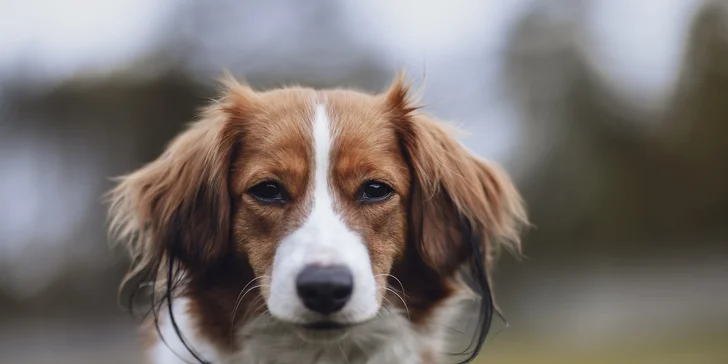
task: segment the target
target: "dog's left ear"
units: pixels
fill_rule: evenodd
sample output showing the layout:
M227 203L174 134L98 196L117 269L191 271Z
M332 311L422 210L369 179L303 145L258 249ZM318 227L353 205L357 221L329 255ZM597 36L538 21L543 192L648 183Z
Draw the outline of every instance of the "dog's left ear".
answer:
M473 254L482 254L479 258L485 259L487 268L491 268L490 258L499 245L505 244L520 253L520 228L528 223L521 198L507 175L497 166L479 158L464 148L451 134L451 130L433 118L418 112L418 105L409 97L410 92L404 77L400 76L383 96L399 137L402 148L413 172L411 189L410 230L422 236L415 237L415 244L422 259L430 268L448 277L465 264L473 262Z
M420 107L409 97L409 87L401 75L382 97L400 141L402 151L408 161L412 175L411 182L408 230L408 249L412 249L422 263L433 275L447 281L442 287L449 287L449 283L461 276L481 297L477 319L476 331L469 347L459 354L466 356L462 363L471 362L478 354L488 333L495 306L491 292L490 273L493 267L492 257L499 246L508 245L520 253L520 228L528 223L521 199L510 179L500 168L473 155L454 139L447 127L434 119L416 111ZM438 295L436 287L427 287L433 292L425 293Z

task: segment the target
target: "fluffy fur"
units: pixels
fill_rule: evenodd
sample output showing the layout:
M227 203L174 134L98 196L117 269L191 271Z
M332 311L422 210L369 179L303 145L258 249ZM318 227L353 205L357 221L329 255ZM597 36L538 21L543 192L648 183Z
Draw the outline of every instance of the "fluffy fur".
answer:
M318 90L296 87L258 92L227 77L220 100L205 108L198 120L176 138L159 158L122 179L111 193L111 231L132 256L132 267L121 288L132 297L144 296L150 299L148 361L157 364L196 362L219 363L438 363L446 358L446 330L459 301L476 293L479 297L478 328L472 343L460 359L467 363L477 355L487 333L494 307L488 278L498 246L505 245L520 252L519 231L527 222L521 199L507 176L497 167L472 155L453 138L447 127L421 111L401 76L383 94L373 95L347 90ZM291 283L305 264L343 264L354 273L354 294L342 311L325 318L348 326L344 329L322 332L301 326L324 318L302 306ZM285 193L277 204L263 203L251 193L254 186L265 181L278 184ZM375 203L362 200L361 189L372 180L390 186L393 194Z

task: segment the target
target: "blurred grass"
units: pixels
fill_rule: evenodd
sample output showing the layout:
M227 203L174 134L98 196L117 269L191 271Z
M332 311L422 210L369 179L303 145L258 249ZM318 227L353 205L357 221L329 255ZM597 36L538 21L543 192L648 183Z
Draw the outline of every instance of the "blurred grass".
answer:
M516 340L512 338L495 338L475 363L480 364L518 364L522 363L557 364L581 364L585 363L594 364L633 363L648 364L728 364L728 328L715 332L694 334L685 332L682 336L659 340L643 338L638 340L630 340L626 339L616 343L596 345L591 348L569 347L561 343L557 345L540 342L536 340Z
M488 340L481 356L474 364L603 364L626 363L649 364L728 364L728 327L709 330L701 326L676 334L662 332L664 339L656 339L659 335L642 335L634 333L625 333L621 339L611 338L609 342L588 340L577 342L557 336L558 332L552 337L527 337L518 335L515 331L506 331ZM39 364L47 363L68 364L134 364L139 363L140 353L134 326L111 324L110 326L89 328L68 326L62 330L57 327L37 327L32 330L20 328L14 331L17 335L0 335L0 363Z

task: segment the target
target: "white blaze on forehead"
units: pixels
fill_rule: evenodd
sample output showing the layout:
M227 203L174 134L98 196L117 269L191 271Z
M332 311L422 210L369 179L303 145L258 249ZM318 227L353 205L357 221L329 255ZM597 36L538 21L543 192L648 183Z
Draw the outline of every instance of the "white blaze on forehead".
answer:
M330 167L331 134L330 130L331 126L324 105L318 104L316 107L315 117L313 127L315 154L315 175L313 201L313 208L308 220L320 224L327 220L331 223L340 222L333 209L333 201L329 187L328 178ZM319 233L323 235L328 233L324 225L319 225Z
M325 105L319 103L315 109L313 126L314 166L312 200L312 207L302 226L281 241L276 253L273 264L269 302L269 310L274 316L296 322L306 322L315 319L315 315L304 307L297 295L295 283L298 274L306 265L342 265L350 269L354 279L354 289L351 299L341 311L334 315L334 319L353 322L360 321L373 317L378 309L376 294L376 285L371 266L368 250L362 238L348 227L343 220L336 212L333 195L334 191L330 183L331 161L332 129Z

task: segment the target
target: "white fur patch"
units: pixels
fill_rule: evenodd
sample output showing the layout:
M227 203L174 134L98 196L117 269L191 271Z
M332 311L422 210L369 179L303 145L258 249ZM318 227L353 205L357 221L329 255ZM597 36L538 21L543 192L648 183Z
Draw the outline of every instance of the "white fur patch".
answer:
M160 332L161 336L150 350L148 355L152 363L159 364L178 364L199 363L185 346L175 331L167 310L160 311ZM188 344L202 359L212 363L218 363L221 359L212 345L202 338L195 334L198 331L192 318L188 313L188 300L184 298L179 298L174 300L173 309L175 321L184 338Z
M320 320L319 314L308 310L298 297L295 284L297 275L309 264L328 265L343 265L351 270L354 281L354 288L351 298L342 310L332 315L331 319L344 323L360 322L374 317L379 308L376 296L376 284L367 248L362 238L356 233L348 228L334 209L333 189L329 182L331 169L331 127L324 105L317 105L313 126L314 136L315 164L313 200L312 210L302 226L281 241L274 258L268 307L273 316L289 322L306 323Z

